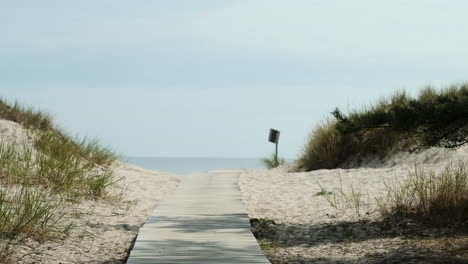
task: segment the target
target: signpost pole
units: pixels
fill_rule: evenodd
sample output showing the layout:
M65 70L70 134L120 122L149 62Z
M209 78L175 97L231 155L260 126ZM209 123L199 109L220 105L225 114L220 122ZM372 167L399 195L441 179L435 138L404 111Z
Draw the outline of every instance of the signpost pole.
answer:
M275 159L278 160L278 140L276 143L276 150L275 155Z

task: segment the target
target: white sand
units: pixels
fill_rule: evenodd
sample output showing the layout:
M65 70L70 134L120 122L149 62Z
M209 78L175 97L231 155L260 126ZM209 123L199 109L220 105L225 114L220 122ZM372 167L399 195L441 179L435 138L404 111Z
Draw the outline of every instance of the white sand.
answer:
M285 169L246 172L241 175L239 182L243 199L251 218L266 218L274 220L278 225L271 227L271 240L275 240L278 247L266 252L269 258L277 263L380 263L379 259L392 260L393 254L400 255L411 254L415 252L395 253L406 241L394 235L383 236L378 224L361 224L359 220L375 222L379 215L376 209L375 197L385 197L386 192L385 183L404 178L416 164L423 167L437 169L444 168L448 162L461 160L468 161L468 145L455 151L435 148L417 154L401 153L385 163L370 161L367 168L324 170L302 173L287 173ZM322 188L336 195L337 209L330 205L323 195L316 195ZM352 205L355 200L351 194L353 189L361 203L359 211ZM342 189L346 197L339 194ZM333 194L327 197L333 198Z
M31 133L27 133L29 132L23 128L20 124L8 120L4 120L0 119L0 142L7 144L14 144L21 145L23 144L32 145L32 140Z

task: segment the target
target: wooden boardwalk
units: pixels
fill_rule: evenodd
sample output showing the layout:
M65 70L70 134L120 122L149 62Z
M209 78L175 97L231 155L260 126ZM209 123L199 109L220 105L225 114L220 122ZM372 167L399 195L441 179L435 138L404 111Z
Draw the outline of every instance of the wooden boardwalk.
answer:
M239 173L226 171L190 175L183 178L176 191L158 206L141 229L127 263L132 264L168 263L215 263L219 264L228 263L270 263L264 255L251 232L249 219L241 199L238 183Z

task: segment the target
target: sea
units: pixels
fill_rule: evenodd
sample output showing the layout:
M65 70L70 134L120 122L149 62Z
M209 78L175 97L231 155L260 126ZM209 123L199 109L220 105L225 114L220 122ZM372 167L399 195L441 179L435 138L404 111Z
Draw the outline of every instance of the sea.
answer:
M266 169L260 158L205 158L165 157L126 157L126 162L137 165L144 168L165 172L169 172L181 175L185 175L199 172L203 172L222 169L251 169L255 170Z

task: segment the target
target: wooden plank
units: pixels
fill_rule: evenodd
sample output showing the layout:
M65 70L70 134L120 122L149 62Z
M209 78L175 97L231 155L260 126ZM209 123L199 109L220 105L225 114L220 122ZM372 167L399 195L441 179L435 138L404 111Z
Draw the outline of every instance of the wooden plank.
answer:
M185 177L175 192L156 208L140 231L127 263L132 264L167 263L215 263L219 264L228 263L270 263L264 255L251 232L249 219L241 198L238 183L239 174L232 172L213 172L201 174L195 174Z

